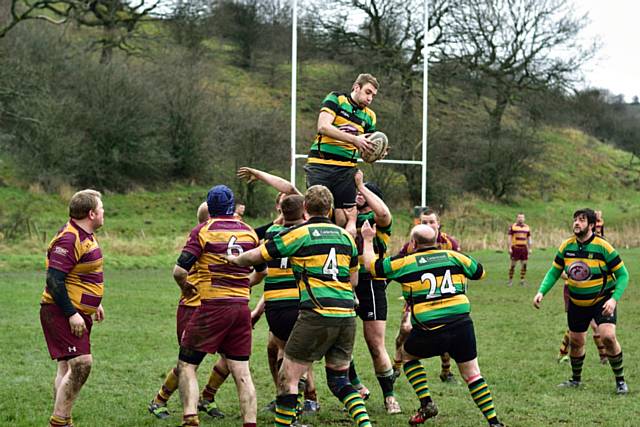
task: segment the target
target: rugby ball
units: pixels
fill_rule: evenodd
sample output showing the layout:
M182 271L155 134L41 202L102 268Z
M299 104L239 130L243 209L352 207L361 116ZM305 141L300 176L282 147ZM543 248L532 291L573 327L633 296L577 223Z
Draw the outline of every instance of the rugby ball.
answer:
M383 133L378 131L371 134L368 139L372 142L373 148L371 152L360 152L361 157L364 161L368 163L372 163L382 158L386 155L388 147L388 137Z

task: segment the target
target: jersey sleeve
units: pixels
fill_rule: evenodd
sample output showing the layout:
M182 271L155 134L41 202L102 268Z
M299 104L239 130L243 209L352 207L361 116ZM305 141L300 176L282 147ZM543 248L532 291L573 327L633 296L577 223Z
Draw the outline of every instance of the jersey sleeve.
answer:
M380 259L378 259L372 262L371 271L374 272L376 277L381 278L395 279L398 275L399 271L406 263L406 257L399 255L391 257L387 257Z
M303 245L306 240L307 234L301 229L293 229L277 235L263 244L261 250L263 257L267 262L275 258L282 258L292 256Z
M326 112L331 114L335 117L338 113L340 108L339 107L339 103L337 94L334 91L326 96L322 102L320 112Z
M203 245L200 238L200 231L204 224L200 224L193 229L190 234L184 247L182 251L190 253L198 258L200 257L204 250Z
M67 232L58 237L55 242L51 246L48 254L49 260L49 267L63 272L68 274L74 268L77 263L77 256L75 247L76 237L73 233Z
M461 266L466 277L472 280L479 280L484 278L486 274L484 269L482 265L473 258L467 255L460 253L449 252L450 256L453 255L453 258L457 264Z
M460 252L460 246L458 241L454 238L450 236L448 236L449 239L451 243L451 246L452 250Z

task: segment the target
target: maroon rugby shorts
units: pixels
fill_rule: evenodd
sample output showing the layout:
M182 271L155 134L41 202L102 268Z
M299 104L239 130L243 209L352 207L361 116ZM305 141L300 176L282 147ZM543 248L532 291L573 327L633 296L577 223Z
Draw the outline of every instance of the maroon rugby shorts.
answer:
M181 346L185 348L212 354L217 352L232 360L248 360L251 353L251 335L252 331L250 310L246 301L238 302L231 302L223 300L202 300L200 307L197 307L190 320L187 324L182 336Z
M190 306L179 304L177 309L176 318L176 327L178 343L180 345L185 328L191 318L197 307L198 306Z
M78 311L85 321L87 331L80 337L75 336L71 331L68 319L64 314L61 308L55 304L41 304L40 317L42 327L49 352L52 359L63 360L67 360L82 355L91 354L90 347L90 334L93 322L91 316Z
M517 261L527 261L529 252L527 246L512 246L511 249L512 249L511 258L512 260Z

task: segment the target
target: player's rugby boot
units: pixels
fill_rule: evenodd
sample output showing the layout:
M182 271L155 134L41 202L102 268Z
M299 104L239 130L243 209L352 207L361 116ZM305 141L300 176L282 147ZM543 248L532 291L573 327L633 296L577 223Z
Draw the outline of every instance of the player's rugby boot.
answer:
M320 404L316 401L308 399L304 401L303 408L303 413L306 415L314 415L318 413L320 409Z
M563 382L557 385L559 386L557 387L573 388L577 388L581 386L581 381L578 381L573 379L569 379L569 380Z
M616 384L616 394L621 395L625 395L629 393L628 387L625 381L617 381Z
M402 412L399 403L395 397L394 396L390 396L386 398L384 403L386 412L389 415L394 415L399 414Z
M442 382L449 383L456 383L456 380L454 374L450 371L444 372L444 371L440 373L439 378L440 378Z
M214 418L224 418L224 414L219 410L215 401L210 401L201 399L198 404L198 410L206 412L210 416Z
M413 425L417 425L422 424L428 419L435 417L438 413L438 409L435 402L431 401L425 406L420 408L409 420L409 424L413 426Z
M164 419L170 416L170 414L168 410L166 405L164 405L157 403L152 400L148 407L148 411L157 418L160 419Z
M369 399L370 395L370 392L368 388L362 384L355 386L355 387L358 392L359 393L361 398L365 401Z

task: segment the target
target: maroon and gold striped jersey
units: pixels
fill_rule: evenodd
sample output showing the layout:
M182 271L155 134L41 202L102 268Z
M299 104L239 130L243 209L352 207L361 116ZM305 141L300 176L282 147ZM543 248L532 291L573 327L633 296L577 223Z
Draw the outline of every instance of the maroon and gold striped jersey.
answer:
M195 227L191 232L183 250L196 256L197 260L193 267L196 271L190 274L189 280L197 286L201 300L214 300L248 301L250 295L249 278L252 268L235 266L226 262L225 255L236 255L252 249L259 245L259 240L253 229L248 225L229 216L211 218L207 221ZM255 267L260 270L266 268L265 266ZM197 282L193 282L195 276Z
M508 233L511 237L511 246L527 246L529 238L531 235L529 226L525 224L519 225L515 223L510 226Z
M94 313L101 302L103 295L103 256L97 241L93 233L88 233L78 226L71 218L51 241L47 250L46 267L66 273L65 284L69 297L73 305L77 310L89 315ZM45 287L40 303L49 304L55 304L54 300Z

